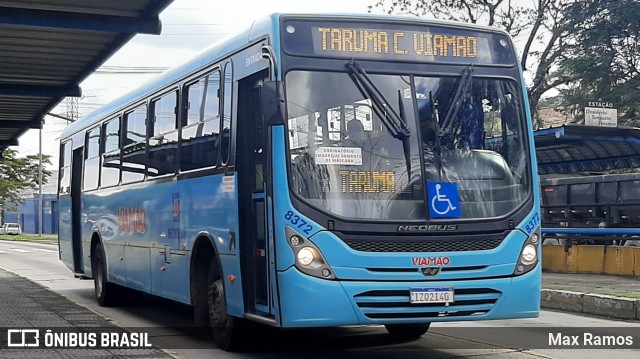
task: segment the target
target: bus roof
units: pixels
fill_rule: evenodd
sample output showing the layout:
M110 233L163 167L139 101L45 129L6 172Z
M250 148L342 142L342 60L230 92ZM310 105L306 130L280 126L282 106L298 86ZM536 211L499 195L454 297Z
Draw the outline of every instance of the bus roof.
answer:
M277 15L275 14L254 22L252 26L231 37L227 38L216 43L189 61L165 72L147 82L139 87L120 97L66 127L62 132L61 139L64 139L74 134L99 122L103 119L114 115L118 113L123 109L132 104L159 90L176 82L193 72L205 67L224 55L233 51L243 46L256 37L268 34L263 30L268 27L271 17ZM253 29L259 29L263 31L258 32Z
M344 19L365 19L379 21L400 21L418 24L466 28L472 30L499 33L508 35L504 30L480 25L438 20L428 20L406 15L396 15L329 13L275 13L254 21L250 27L231 37L219 41L186 63L167 71L137 88L105 105L66 127L61 134L61 142L76 133L92 126L111 116L115 116L127 107L132 105L161 89L174 84L190 74L203 68L235 50L239 49L248 43L265 35L273 36L278 27L279 19L283 16L299 18L308 18L315 19L324 18L337 20ZM277 51L280 45L275 44Z

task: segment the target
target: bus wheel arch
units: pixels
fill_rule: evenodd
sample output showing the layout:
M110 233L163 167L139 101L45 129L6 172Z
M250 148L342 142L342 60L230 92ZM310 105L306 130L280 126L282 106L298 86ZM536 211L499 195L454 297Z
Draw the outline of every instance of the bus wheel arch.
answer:
M91 263L91 278L95 277L94 276L93 259L95 255L95 251L96 247L101 241L100 235L96 232L94 232L91 239L90 246L90 256L89 256Z

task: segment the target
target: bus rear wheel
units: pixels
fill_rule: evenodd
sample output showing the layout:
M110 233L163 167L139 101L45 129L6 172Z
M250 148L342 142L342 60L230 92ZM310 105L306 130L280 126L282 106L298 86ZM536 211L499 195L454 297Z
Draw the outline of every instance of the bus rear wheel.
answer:
M420 337L427 332L430 326L430 323L420 323L416 324L388 324L384 326L390 335L396 338L403 339L416 339Z
M98 304L105 307L112 306L116 303L117 297L117 286L114 284L107 281L107 271L106 260L103 247L101 243L97 243L94 249L91 262L94 281L94 288Z
M223 279L219 278L215 278L214 280L210 280L210 284L208 290L208 300L209 318L215 342L218 347L223 350L230 351L238 348L242 336L239 332L241 319L228 314L227 310Z

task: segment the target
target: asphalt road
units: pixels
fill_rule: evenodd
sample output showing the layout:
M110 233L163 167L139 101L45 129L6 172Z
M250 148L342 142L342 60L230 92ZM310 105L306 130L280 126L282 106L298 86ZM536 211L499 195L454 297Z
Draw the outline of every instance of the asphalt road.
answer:
M115 324L126 327L155 327L162 333L152 337L152 342L178 358L324 358L414 358L418 357L473 358L559 358L603 359L612 356L619 358L639 358L640 349L548 349L539 344L547 341L549 334L566 333L581 335L588 332L603 331L612 335L632 335L636 348L640 347L640 324L542 310L540 318L519 320L474 322L433 325L428 334L415 341L398 341L390 338L383 327L378 326L281 331L271 329L252 333L251 344L243 353L226 353L216 348L208 335L194 335L180 329L191 325L191 312L189 308L176 303L145 296L135 304L114 308L99 307L95 301L92 281L75 279L70 271L58 260L57 245L32 242L16 242L0 241L0 267L36 282L109 319ZM198 349L174 349L176 339L181 347ZM518 342L517 348L535 348L531 349L508 349Z

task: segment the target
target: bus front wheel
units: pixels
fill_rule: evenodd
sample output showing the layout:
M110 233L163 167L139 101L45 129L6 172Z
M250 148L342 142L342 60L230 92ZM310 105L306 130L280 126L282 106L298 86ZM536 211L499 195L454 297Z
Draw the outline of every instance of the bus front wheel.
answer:
M386 330L388 331L390 335L396 338L407 339L416 339L420 337L427 332L430 326L430 323L419 323L417 324L389 324L385 325Z
M103 247L101 243L97 243L95 247L91 262L94 281L94 287L97 300L99 305L107 307L114 305L117 299L117 288L115 284L108 282L107 277L107 271L106 260Z
M215 342L218 347L224 350L232 350L238 348L241 335L239 332L240 319L228 314L227 310L223 279L217 278L211 281L208 292L208 301L209 317Z

